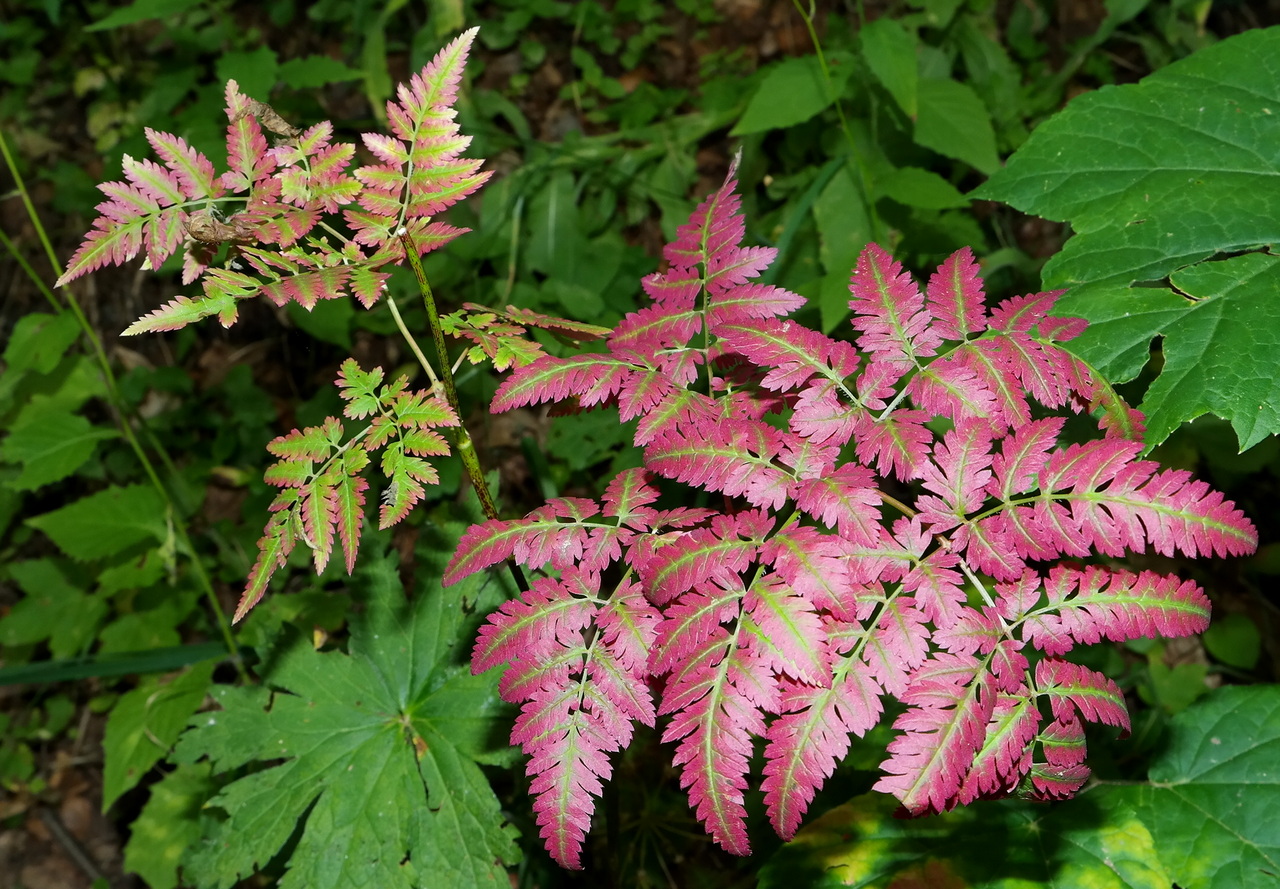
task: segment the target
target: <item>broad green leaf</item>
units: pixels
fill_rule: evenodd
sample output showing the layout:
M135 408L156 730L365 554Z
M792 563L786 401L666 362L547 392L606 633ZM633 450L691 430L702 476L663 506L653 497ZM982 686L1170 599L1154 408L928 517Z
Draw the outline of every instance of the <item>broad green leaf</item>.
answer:
M150 539L164 542L168 533L165 524L164 505L153 488L145 485L132 485L122 487L114 486L53 511L28 519L28 523L47 534L65 553L75 559L90 560L112 555L134 544Z
M1169 889L1170 881L1154 850L1151 835L1131 811L1118 808L1105 814L1081 800L1051 807L1017 801L979 804L939 816L905 820L892 817L898 803L885 795L863 795L830 811L801 830L761 871L759 889L833 889L837 887L925 887L979 889L1035 889L1039 887L1071 887L1075 889Z
M174 743L189 719L205 698L215 662L205 661L167 682L154 678L147 679L135 689L123 695L112 709L107 722L103 744L105 758L102 808L104 813L120 795L135 786Z
M281 63L279 67L279 77L281 82L294 89L317 89L330 83L354 80L362 78L362 72L349 66L337 59L324 55L311 55L304 58L290 59Z
M1261 654L1261 637L1256 623L1244 613L1231 613L1220 617L1218 611L1212 624L1202 637L1206 647L1213 657L1225 664L1246 670L1253 669Z
M80 654L91 644L98 626L107 611L107 603L100 598L87 595L69 574L72 568L53 559L36 559L10 563L6 571L25 594L0 621L0 645L11 646L32 644L47 640L53 658L67 658Z
M219 56L215 64L215 68L219 81L236 79L241 91L246 95L266 101L278 78L278 59L276 53L265 45L253 50L237 50L226 52Z
M74 350L65 356L49 374L5 374L0 377L0 405L15 401L20 406L12 423L17 426L24 413L37 412L56 407L67 412L75 412L90 399L107 395L105 385L97 362L87 355L76 354Z
M3 353L4 370L0 375L0 416L16 406L26 406L33 393L46 391L67 380L64 373L63 380L36 379L33 387L28 371L38 375L51 375L66 359L80 333L80 328L70 313L55 315L34 312L19 319L8 336ZM70 362L65 369L70 370Z
M929 209L947 209L967 206L969 202L954 186L936 173L916 167L905 167L896 169L879 179L876 184L879 194L907 206Z
M503 866L519 859L513 831L477 763L502 731L503 714L492 675L473 676L463 662L474 628L464 599L483 592L490 601L501 592L483 578L443 592L438 583L440 565L418 565L418 576L430 578L410 603L405 601L393 557L367 558L352 584L365 593L366 610L353 621L349 653L316 651L297 633L264 654L266 688L218 687L213 693L223 709L197 716L175 752L176 760L189 763L208 756L216 775L249 767L251 773L230 783L208 804L227 813L184 862L185 872L203 887L227 887L269 862L296 838L281 889L376 886L382 889L428 885L462 887L510 885ZM440 541L440 553L452 551L450 541Z
M73 473L93 455L97 442L118 435L114 429L95 427L85 418L50 404L39 410L25 410L9 434L0 445L0 458L22 465L22 473L10 485L17 490L32 490L62 479Z
M1160 655L1163 651L1163 646L1158 646L1148 656L1148 681L1139 686L1139 692L1147 702L1157 705L1169 714L1180 713L1209 691L1205 681L1208 671L1208 665L1204 663L1181 663L1171 667L1167 666Z
M567 171L558 171L549 177L544 186L533 194L529 201L528 216L534 228L532 236L527 240L524 252L526 261L531 269L555 277L558 269L571 269L584 259L584 239L581 233L576 186L572 174Z
M136 0L125 7L115 10L103 18L85 27L85 31L107 30L154 19L169 18L199 5L202 0Z
M916 54L917 40L897 20L887 16L876 19L862 28L859 33L863 57L871 71L890 94L904 113L913 120L917 117L917 98L918 66Z
M3 354L8 373L25 370L33 370L39 373L49 373L57 366L81 332L79 326L72 314L53 315L42 313L33 313L20 318L13 328Z
M304 310L301 305L291 302L287 304L286 310L291 322L313 338L338 345L350 351L352 345L351 330L356 314L352 299L332 299L318 302L311 311Z
M137 874L149 889L174 889L178 884L178 865L185 852L200 841L202 820L210 817L201 813L203 805L216 789L208 763L180 765L151 788L151 794L140 815L130 824L130 838L124 849L124 864L126 871Z
M26 783L35 776L35 757L29 745L16 740L0 746L0 786L9 787L19 783ZM7 734L9 714L0 714L0 732Z
M914 142L944 156L964 161L985 174L992 174L999 166L994 132L989 114L978 95L968 86L949 79L924 79L918 85L918 110L914 134Z
M774 66L765 77L750 100L741 118L729 134L737 136L785 128L804 122L828 107L839 98L853 66L837 54L832 54L829 60L831 79L829 84L815 55L787 59Z
M1139 786L1102 786L1094 792L1107 808L1130 807L1151 831L1157 851L1176 885L1198 889L1274 889L1280 870L1280 835L1275 814L1280 810L1280 686L1224 687L1172 719L1169 743L1150 768L1150 784Z
M847 165L836 172L813 204L814 220L821 237L819 254L826 274L821 282L818 296L823 330L828 332L849 316L849 275L861 251L872 238L872 224L868 216L866 205L851 171Z
M1111 380L1131 380L1143 366L1152 337L1164 335L1164 366L1141 407L1148 415L1147 445L1159 444L1178 424L1210 411L1232 422L1242 450L1280 430L1276 380L1280 376L1275 294L1280 287L1280 268L1269 254L1243 255L1201 270L1198 265L1217 255L1247 253L1280 241L1280 65L1280 27L1245 32L1162 69L1137 84L1105 88L1076 98L1063 112L1045 123L976 194L1049 219L1068 221L1077 233L1043 270L1045 288L1074 288L1058 306L1095 324L1076 350ZM1183 295L1150 286L1170 279Z
M115 565L100 569L97 574L99 594L110 595L125 590L136 590L146 588L157 582L164 576L166 569L166 559L164 553L155 548L140 557L132 555Z
M912 5L923 8L931 26L938 28L946 27L950 22L959 8L964 4L964 0L913 0Z
M179 645L182 638L177 628L190 613L195 603L195 590L189 587L181 592L171 592L155 606L121 615L109 623L99 632L100 654L117 654L167 648Z

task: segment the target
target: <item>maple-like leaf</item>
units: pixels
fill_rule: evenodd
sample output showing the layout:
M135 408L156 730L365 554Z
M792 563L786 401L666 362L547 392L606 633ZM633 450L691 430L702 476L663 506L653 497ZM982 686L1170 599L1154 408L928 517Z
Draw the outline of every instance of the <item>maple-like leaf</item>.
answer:
M364 885L407 888L441 880L459 888L508 886L506 868L520 858L513 833L477 761L489 755L486 744L503 719L491 675L473 676L460 661L455 641L468 630L453 591L446 593L432 580L439 572L420 565L421 588L406 602L393 555L369 558L351 584L367 609L353 617L349 652L317 652L303 632L289 631L263 650L264 685L213 687L218 709L196 716L176 747L175 760L189 764L205 758L226 781L207 806L226 815L200 821L205 835L185 852L183 867L204 885L227 887L250 877L287 849L288 864L280 886L319 889ZM495 582L475 579L459 593L492 608L504 595Z

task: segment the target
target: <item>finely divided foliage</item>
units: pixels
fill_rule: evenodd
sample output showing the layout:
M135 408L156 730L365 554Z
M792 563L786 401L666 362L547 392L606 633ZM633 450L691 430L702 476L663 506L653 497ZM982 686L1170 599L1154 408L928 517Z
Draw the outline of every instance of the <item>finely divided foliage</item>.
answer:
M481 187L491 174L479 171L480 160L461 157L471 140L459 133L452 108L476 29L451 42L386 105L392 134L363 134L363 145L378 163L348 170L358 151L352 143L336 142L329 121L301 130L287 124L270 106L241 94L234 80L226 84L227 171L218 175L212 162L177 136L148 129L145 134L161 163L124 157L124 180L99 185L108 199L96 207L100 215L58 282L59 286L109 264L122 264L145 252L145 268L156 269L183 246L183 282L202 281L202 297L180 296L132 324L124 334L173 330L215 314L225 328L236 322L240 301L262 295L280 307L293 300L310 311L319 300L353 296L367 309L380 299L390 267L404 262L406 242L423 255L466 231L431 218ZM276 439L267 448L280 460L267 471L266 480L280 489L235 619L239 620L260 600L270 579L300 540L310 548L316 570L322 571L338 546L349 573L354 565L368 487L363 472L376 464L385 478L379 522L382 528L400 521L438 478L427 457L448 455L450 447L436 429L458 425L458 418L439 392L410 392L405 379L382 386L382 368L365 371L348 359L337 379L348 420L366 421L352 431L338 417ZM448 317L445 331L471 342L470 360L491 360L501 369L531 362L542 353L538 344L523 337L528 327L540 327L572 339L592 339L605 330L510 307L505 313L470 305Z
M645 466L615 477L602 499L558 498L518 521L489 521L468 531L445 577L450 582L509 558L547 574L489 619L474 650L475 671L505 664L501 694L522 708L511 739L527 752L538 822L549 851L563 865L575 867L612 754L629 744L635 720L653 726L659 716L696 814L719 844L736 853L747 853L744 798L756 739L762 740L764 804L779 835L791 838L814 794L858 737L881 721L887 697L903 703L878 786L917 815L1012 792L1040 799L1068 796L1086 781L1083 721L1129 727L1122 693L1108 678L1061 658L1076 644L1198 632L1207 625L1209 602L1193 581L1116 568L1105 559L1148 548L1164 554L1240 555L1256 547L1256 530L1232 504L1187 474L1138 459L1141 418L1064 345L1084 323L1050 316L1057 293L1038 293L985 307L976 261L966 248L943 263L923 290L875 244L864 250L851 277L852 346L786 320L803 298L752 280L773 260L775 250L741 247L744 229L732 171L665 249L668 270L643 281L654 304L623 319L601 352L541 359L514 371L496 394L495 411L548 402L616 406L624 420L634 419ZM1081 444L1060 445L1063 420L1044 411L1063 407L1095 414L1104 437ZM718 508L661 508L657 476L710 492Z
M364 144L379 163L350 170L356 146L333 141L333 126L326 121L302 131L287 124L268 106L242 94L233 80L226 85L227 171L218 176L211 161L178 137L148 129L146 134L162 164L124 157L125 180L98 186L110 199L97 206L100 216L59 280L59 286L108 264L123 264L145 250L147 267L156 268L184 244L183 283L202 278L203 296L194 299L181 296L131 325L126 334L175 329L213 314L227 327L236 321L238 301L262 295L281 307L291 300L311 310L319 300L352 295L368 308L378 300L390 266L404 260L402 233L423 253L436 249L465 231L431 218L482 186L491 173L478 171L481 160L461 158L471 139L459 133L452 108L467 55L476 32L473 28L448 45L386 105L393 135L364 134ZM228 245L222 266L213 267L222 245Z
M762 746L764 804L778 834L791 838L816 792L851 746L899 702L879 787L917 815L1011 792L1042 799L1070 795L1086 781L1084 721L1128 728L1123 696L1111 680L1062 658L1077 644L1199 632L1208 622L1208 599L1193 582L1109 563L1129 551L1221 556L1251 552L1257 532L1232 504L1190 476L1140 459L1141 416L1063 345L1084 330L1082 320L1051 316L1056 293L1036 293L987 308L973 254L957 252L921 288L877 245L864 250L851 277L852 343L831 338L788 319L804 299L755 279L776 258L774 249L746 247L733 170L666 248L667 270L642 281L653 304L626 317L608 336L605 350L555 359L520 337L531 326L579 340L602 331L511 306L502 311L469 305L444 319L444 329L467 342L467 358L516 368L495 396L495 411L548 402L614 407L634 428L645 466L617 475L600 499L557 498L517 521L491 520L467 532L445 575L449 583L508 559L542 572L526 592L491 615L474 648L475 671L506 665L499 690L521 708L511 738L527 752L539 830L556 860L575 868L613 754L629 745L636 721L662 728L697 816L725 849L747 853L745 796L752 756ZM58 283L143 255L155 269L183 247L183 282L202 281L202 296L177 298L131 325L125 333L174 329L213 315L230 327L242 300L262 295L278 306L352 296L368 308L379 300L391 267L463 233L432 218L486 181L454 121L453 105L474 29L449 44L386 106L391 134L364 134L363 148L376 162L349 170L358 152L325 122L301 131L228 83L226 172L174 135L146 131L158 161L124 159L124 180L100 185L108 200ZM280 488L237 619L254 605L300 540L320 571L339 550L349 572L358 548L372 465L382 474L380 526L398 523L438 479L429 459L450 453L442 432L460 420L438 388L419 392L348 360L337 377L345 415L273 440L267 482ZM1096 416L1102 438L1063 446L1061 407ZM710 509L661 504L659 478L693 487Z

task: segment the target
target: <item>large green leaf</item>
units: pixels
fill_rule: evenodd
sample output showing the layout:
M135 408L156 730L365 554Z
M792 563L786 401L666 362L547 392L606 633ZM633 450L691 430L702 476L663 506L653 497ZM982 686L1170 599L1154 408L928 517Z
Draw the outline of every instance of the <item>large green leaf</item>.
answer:
M1174 718L1169 744L1150 769L1150 785L1106 786L1095 791L1102 804L1132 809L1151 831L1158 852L1176 885L1193 889L1272 889L1280 884L1280 708L1280 686L1224 687Z
M837 101L852 70L849 58L840 53L832 53L829 59L829 82L816 55L782 60L771 68L750 100L741 118L731 131L730 135L739 136L794 126L808 120Z
M464 598L477 596L485 579L441 590L438 566L417 565L418 575L432 578L408 604L404 598L393 557L374 557L357 575L355 586L365 591L366 611L353 622L349 653L317 651L298 633L264 654L266 688L219 687L214 693L223 710L198 715L179 743L174 758L187 763L208 756L217 775L248 767L251 773L227 785L209 804L228 814L183 863L186 875L203 887L228 887L270 861L295 838L281 889L376 886L382 889L428 885L467 887L510 885L502 863L514 863L520 855L479 764L492 742L502 740L502 712L493 675L473 676L462 660L474 629ZM496 604L496 583L489 581L488 606ZM439 542L442 554L452 549L447 540Z
M834 809L800 831L761 871L759 889L833 889L837 887L936 887L940 889L1034 889L1038 887L1069 887L1083 889L1169 889L1170 879L1155 854L1150 833L1131 812L1116 810L1106 814L1087 804L1052 807L1015 801L981 804L939 816L907 820L892 817L897 801L879 794L862 796Z
M1061 113L1045 123L976 194L1049 219L1069 221L1076 233L1043 270L1046 288L1073 288L1058 308L1088 318L1094 326L1079 343L1079 352L1113 380L1133 379L1144 364L1152 337L1164 335L1164 370L1141 405L1149 416L1147 444L1156 445L1181 423L1209 411L1232 421L1242 450L1280 430L1280 299L1280 266L1267 254L1222 262L1223 256L1255 252L1280 240L1280 32L1280 27L1244 32L1152 74L1136 85L1104 88L1078 97Z
M200 842L202 825L210 819L210 815L201 813L202 804L215 792L217 785L211 776L208 762L195 765L180 765L151 788L150 796L140 815L130 825L130 837L124 851L124 866L128 872L138 874L149 889L174 889L178 884L178 869L182 858L188 849Z
M968 86L953 80L926 79L920 81L917 87L918 109L914 131L914 142L946 156L963 161L984 173L993 173L999 164L994 131L989 113L976 93Z
M28 519L27 523L46 533L67 555L80 560L92 560L115 554L135 544L148 539L164 542L169 533L165 523L164 505L153 487L140 485L113 486L53 511Z
M859 36L864 60L873 73L894 99L905 114L914 121L917 114L917 89L918 79L917 40L903 25L893 18L885 16L868 23L860 29Z
M0 620L0 646L29 645L47 640L51 654L58 659L69 658L84 652L92 643L99 625L108 612L107 603L100 597L85 594L82 578L76 578L70 565L59 560L44 558L9 563L7 574L25 593Z
M34 410L25 410L6 439L0 442L0 458L22 465L22 473L11 484L16 490L32 490L62 479L74 472L92 456L98 441L119 435L114 429L93 426L87 419L51 403Z
M215 662L207 661L193 667L177 677L163 682L156 678L144 680L137 688L124 694L112 709L107 722L103 746L105 758L102 807L105 812L119 796L136 785L175 742L187 721L204 700Z

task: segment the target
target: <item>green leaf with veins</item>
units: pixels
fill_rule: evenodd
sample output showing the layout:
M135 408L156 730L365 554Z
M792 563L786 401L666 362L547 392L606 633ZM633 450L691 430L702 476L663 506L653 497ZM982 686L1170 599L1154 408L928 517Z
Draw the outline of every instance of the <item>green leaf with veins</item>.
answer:
M99 441L119 436L115 429L95 427L84 417L71 413L52 403L46 403L41 409L24 411L6 439L0 442L0 458L22 465L22 473L10 485L17 490L32 490L60 480L73 473L91 458Z
M1198 889L1272 889L1280 883L1280 834L1275 813L1280 812L1280 687L1273 685L1221 688L1172 719L1169 744L1150 768L1150 784L1138 786L1103 786L1088 795L1106 807L1132 809L1150 830L1157 851L1176 885Z
M382 889L428 885L458 887L509 886L503 865L518 861L514 829L504 821L499 804L477 763L490 758L490 743L503 741L505 716L492 674L473 676L462 660L476 625L468 616L478 595L492 608L503 596L494 579L439 588L440 566L418 564L417 576L431 578L410 602L405 601L393 556L372 559L357 574L354 586L365 593L366 611L353 621L349 652L318 652L297 632L263 654L265 688L218 687L214 693L223 710L197 715L174 755L182 763L208 757L217 775L249 766L251 773L229 784L209 802L228 816L184 862L185 872L203 887L228 887L268 863L296 838L280 887L315 889L376 886ZM443 539L431 549L446 555L454 546Z
M152 678L144 680L137 688L125 693L113 707L108 718L103 745L105 759L102 808L105 812L120 795L137 785L151 768L172 746L187 721L203 701L214 667L214 662L206 661L194 665L184 673L165 682Z
M1133 379L1145 364L1152 338L1163 335L1164 366L1141 407L1149 415L1147 443L1154 447L1181 423L1209 411L1231 421L1243 450L1280 430L1280 302L1280 263L1259 249L1280 242L1280 41L1280 27L1246 31L1154 73L1137 84L1104 88L1081 96L1043 125L974 196L1004 201L1025 212L1070 223L1076 234L1042 271L1045 288L1073 288L1057 305L1058 311L1087 317L1093 327L1072 347L1113 381ZM1211 257L1244 253L1224 262L1207 262Z
M202 825L212 817L202 810L203 803L214 794L217 784L211 779L208 762L197 765L181 765L152 786L149 798L141 813L130 825L130 837L124 849L124 867L128 872L137 874L149 889L173 889L179 884L178 868L185 851L200 842Z
M28 524L44 532L71 558L84 561L111 556L147 539L164 542L169 534L165 521L165 508L154 488L147 485L137 484L125 486L112 486L50 512L27 519Z

